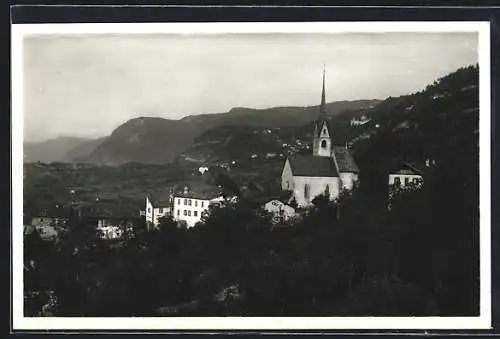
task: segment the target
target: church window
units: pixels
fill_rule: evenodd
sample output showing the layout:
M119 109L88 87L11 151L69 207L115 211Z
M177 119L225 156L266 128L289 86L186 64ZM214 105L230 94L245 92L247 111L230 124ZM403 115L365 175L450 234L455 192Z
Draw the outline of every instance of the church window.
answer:
M304 198L307 200L309 200L310 194L310 186L309 184L305 184L304 189Z
M395 177L394 180L394 184L398 186L401 184L400 178L399 177Z
M321 145L322 148L326 148L327 147L327 143L326 140L322 140Z

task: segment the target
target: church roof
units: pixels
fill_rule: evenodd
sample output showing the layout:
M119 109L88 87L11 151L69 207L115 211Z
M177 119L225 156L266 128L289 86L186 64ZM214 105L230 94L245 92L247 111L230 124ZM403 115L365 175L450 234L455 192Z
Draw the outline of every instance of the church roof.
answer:
M294 176L324 177L337 177L339 176L333 160L331 157L325 157L309 155L296 155L288 159Z
M334 151L337 162L338 168L339 168L339 172L347 172L358 173L359 169L354 160L348 149L344 147L340 146L334 146Z

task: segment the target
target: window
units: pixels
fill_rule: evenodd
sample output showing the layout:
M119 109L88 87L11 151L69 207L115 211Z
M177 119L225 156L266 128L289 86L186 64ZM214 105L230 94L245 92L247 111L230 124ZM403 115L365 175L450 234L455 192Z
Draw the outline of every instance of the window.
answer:
M309 200L310 196L310 186L309 184L305 184L304 189L304 198L307 200Z
M196 211L194 211L194 216L197 217L198 212Z
M201 205L201 207L204 207L204 202L202 200Z
M177 216L180 216L180 210L177 210Z
M329 197L330 195L329 185L327 183L325 190L325 195Z
M160 214L163 213L163 208L159 208L159 212Z
M198 204L197 201L196 199L194 203L196 204L193 206L197 207Z
M147 212L150 213L151 212L151 208L149 207L148 206Z
M191 216L191 210L188 210L188 216Z
M326 148L327 147L327 143L326 140L322 140L321 144L321 148Z
M184 199L184 205L187 205L187 199Z
M190 198L188 201L188 205L191 206L192 205L192 201Z
M395 177L394 180L394 184L398 186L402 185L401 184L400 177Z
M409 179L408 177L405 177L405 185L409 185L410 180Z
M184 216L187 216L187 210L184 210L184 214L183 212Z
M181 199L178 199L178 203L180 206L181 202Z

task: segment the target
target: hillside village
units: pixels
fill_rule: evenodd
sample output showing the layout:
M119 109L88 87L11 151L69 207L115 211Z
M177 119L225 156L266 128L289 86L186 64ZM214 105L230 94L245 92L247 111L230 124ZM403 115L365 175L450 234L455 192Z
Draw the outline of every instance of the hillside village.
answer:
M314 130L303 137L289 136L286 140L280 137L280 128L255 129L242 127L237 135L231 134L221 139L220 132L212 133L212 141L209 133L204 133L193 145L193 150L207 144L219 146L222 142L227 157L237 153L227 162L212 158L213 154L209 151L201 156L205 159L196 159L189 153L181 154L178 160L202 165L184 182L176 182L169 189L145 195L145 208L138 210L130 205L112 203L122 199L115 193L95 192L95 202L85 203L77 199L78 193L92 192L90 188L69 187L70 201L66 206L58 203L54 206L42 207L40 212L32 217L30 225L38 230L44 237L56 237L62 226L69 221L70 214L97 224L97 228L104 238L113 239L121 237L124 225L142 224L141 217L147 228L158 227L163 217L170 217L188 227L192 227L201 222L203 217L207 217L211 206L223 207L226 203L236 203L239 199L248 197L253 189L258 191L252 198L261 203L260 207L273 216L273 220L283 221L298 218L317 196L326 194L332 202L337 200L342 191L351 191L359 180L359 169L350 152L347 137L343 145L334 144L339 140L334 125L328 118L326 107L325 74L324 72L320 106L313 123ZM231 178L227 175L220 176L216 171L231 171L252 162L258 162L259 158L268 163L284 164L280 176L271 177L266 188L257 183L262 180L246 175L246 181ZM414 184L423 185L423 170L412 164L402 162L388 174L388 187L396 186L403 188ZM353 118L349 121L350 126L362 126L371 121L363 114L359 119ZM250 137L258 135L257 142L233 141L246 135ZM73 164L69 168L74 171L85 168L85 164ZM234 127L222 127L222 133L234 133ZM362 138L366 134L362 134L349 143L351 144ZM277 143L281 143L281 148L277 153L274 148ZM220 182L219 177L226 178L226 183ZM246 152L241 149L246 146L250 147ZM426 166L430 167L428 158ZM263 175L258 171L257 176ZM247 158L241 156L246 154Z
M83 163L26 163L24 193L25 238L36 232L43 239L65 241L67 231L76 225L95 231L99 239L119 247L116 251L128 251L129 240L155 242L143 234L150 233L154 238L166 231L171 239L164 240L170 245L157 245L165 251L178 251L174 242L193 241L193 251L199 251L201 234L216 232L212 246L221 248L228 242L240 243L233 233L257 227L254 232L266 232L254 225L266 224L269 229L287 233L291 244L306 224L313 230L316 224L362 225L357 218L381 218L387 214L388 220L397 220L398 212L406 217L421 208L428 208L422 196L438 198L436 182L453 190L452 180L470 180L475 159L449 170L460 154L473 157L477 153L478 117L478 67L470 66L437 80L420 92L367 105L363 108L329 114L324 76L318 105L302 125L256 126L221 125L201 132L175 160L167 164L147 164L136 162L112 166ZM200 274L191 283L205 287L207 295L223 295L219 298L226 304L228 291L232 291L235 301L239 295L256 293L261 298L253 302L268 305L264 295L234 278L243 274L253 276L278 259L273 253L278 250L256 241L255 245L242 246L242 257L264 245L263 267L243 268L229 264L233 273L223 272L224 280L211 285L220 264L200 265ZM184 291L179 284L163 277L176 287L164 295L163 302L185 305L158 312L162 314L188 314L205 302L220 310L200 296L192 305L187 292L172 292L177 288ZM326 299L341 297L332 295L324 300L324 311L337 313L350 308L338 306L333 311ZM475 183L455 187L466 190L471 200L475 197ZM307 235L319 241L322 232L355 232L341 228ZM254 223L231 229L219 220L224 218L236 225L241 222ZM337 282L340 290L363 278L353 275L349 283ZM182 268L172 263L172 275L184 276ZM236 302L236 308L252 309L250 299L244 299L245 308ZM418 281L410 273L401 271L399 275L409 274L408 281ZM308 266L308 259L303 257L296 264ZM372 206L372 210L360 213L360 206ZM186 260L192 260L194 254L186 250ZM35 270L35 263L29 263L27 270ZM346 268L339 263L338 271L343 273ZM275 314L281 314L282 309L274 309ZM151 299L151 305L162 302ZM450 294L446 298L455 298L457 294ZM358 232L370 232L368 227Z

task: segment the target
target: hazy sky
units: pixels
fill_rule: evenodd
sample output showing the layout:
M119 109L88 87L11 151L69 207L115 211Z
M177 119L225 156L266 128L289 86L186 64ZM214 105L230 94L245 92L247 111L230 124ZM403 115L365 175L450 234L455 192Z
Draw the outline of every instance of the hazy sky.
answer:
M150 116L178 119L187 115L225 112L234 107L265 108L275 106L299 106L318 105L320 100L322 67L326 64L327 101L383 98L407 94L421 89L434 80L460 67L478 62L476 33L375 33L371 34L289 34L197 36L166 34L149 35L33 36L24 39L24 126L25 140L41 140L64 135L91 137L107 135L120 124L133 117Z

